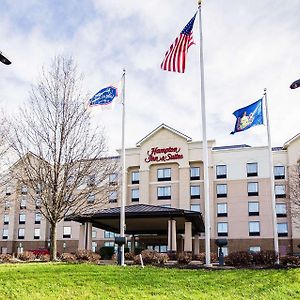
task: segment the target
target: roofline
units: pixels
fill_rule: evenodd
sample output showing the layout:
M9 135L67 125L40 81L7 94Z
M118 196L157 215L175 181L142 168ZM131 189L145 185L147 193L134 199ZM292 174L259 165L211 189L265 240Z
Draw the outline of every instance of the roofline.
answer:
M146 140L151 136L157 132L162 128L163 128L167 129L176 134L182 137L188 141L189 142L193 141L191 140L193 139L188 136L167 125L163 123L157 127L147 135L139 141L136 144L137 147L140 147L142 143Z
M285 150L292 142L300 136L300 133L297 134L287 141L285 142L282 148Z

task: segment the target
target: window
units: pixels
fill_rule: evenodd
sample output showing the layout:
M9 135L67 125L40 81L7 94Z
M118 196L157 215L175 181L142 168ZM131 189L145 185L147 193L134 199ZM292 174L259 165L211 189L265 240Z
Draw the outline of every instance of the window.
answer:
M41 206L41 198L36 198L35 201L36 209L39 209Z
M217 217L227 217L227 203L217 203Z
M166 168L162 169L158 169L157 172L157 177L158 181L170 181L171 179L171 168Z
M40 224L41 222L41 217L42 217L41 213L35 213L35 224Z
M6 186L6 193L4 193L8 196L12 194L12 187L10 186Z
M117 203L117 192L115 191L110 191L109 194L109 203Z
M171 204L163 204L165 205L160 205L160 207L171 208Z
M71 227L69 226L64 226L63 229L63 238L71 238Z
M249 182L247 185L248 192L248 196L258 196L258 183L256 182Z
M190 189L191 199L200 199L200 186L190 186Z
M226 222L218 222L217 225L218 236L228 236L228 223Z
M258 221L250 221L249 224L249 236L259 236L260 234L260 222Z
M26 198L21 198L20 203L20 209L26 209L26 201L27 203Z
M251 216L258 216L259 214L259 202L254 202L250 201L252 202L248 202L248 215Z
M109 174L109 185L115 185L117 184L118 174L116 173L111 173L113 174Z
M26 187L25 185L21 187L21 194L27 194L28 190L27 185Z
M97 248L97 243L96 242L92 242L92 252L96 252Z
M258 175L258 164L256 163L247 163L247 177L259 176Z
M93 203L95 200L95 194L91 193L89 193L87 197L87 202L89 203Z
M134 184L139 184L139 172L137 171L133 171L131 174L131 183Z
M224 246L223 248L222 246L223 255L224 257L228 256L228 246Z
M26 215L24 214L19 214L19 224L25 224L26 220Z
M161 187L158 187L157 190L158 200L171 199L171 186L165 186Z
M38 184L35 189L37 195L41 193L42 190L41 185L42 184Z
M139 200L139 189L132 189L131 192L131 201L134 202L138 202Z
M115 243L113 242L104 242L104 246L107 247L115 247Z
M259 246L250 246L249 248L249 252L260 252L261 251L261 247Z
M276 183L275 188L275 197L278 198L285 198L286 196L285 185L282 184L278 185Z
M18 231L18 239L24 239L25 235L25 229L23 228L19 228Z
M2 239L8 239L8 229L3 229Z
M201 211L200 204L191 204L190 206L190 210L193 211L200 212Z
M92 230L92 238L95 239L97 238L97 231L96 230Z
M283 166L274 166L274 179L284 179L285 177L285 167Z
M35 228L34 231L34 239L40 239L40 228Z
M286 223L277 223L277 232L279 237L289 236L288 235L288 224Z
M9 223L9 215L8 214L4 214L4 225L8 225Z
M277 217L285 217L287 216L287 212L286 205L285 203L276 203L276 213Z
M223 178L227 178L227 166L225 165L217 165L216 168L216 178L219 179Z
M227 197L227 184L217 184L216 186L217 194L217 198L226 197Z
M111 238L111 239L116 237L120 235L113 232L108 231L104 231L104 238Z
M10 206L10 202L7 200L5 200L5 202L4 206L5 210L9 209Z
M191 167L190 170L190 180L200 180L200 167Z

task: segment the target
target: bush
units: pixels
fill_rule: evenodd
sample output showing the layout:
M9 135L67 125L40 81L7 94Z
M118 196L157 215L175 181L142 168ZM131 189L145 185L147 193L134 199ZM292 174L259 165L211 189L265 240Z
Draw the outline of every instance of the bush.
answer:
M101 258L106 260L111 259L114 253L114 247L104 246L105 247L101 247L99 251Z
M236 252L232 252L226 257L225 258L225 263L226 265L239 266L250 266L252 263L252 256L249 252L245 251L240 251Z
M204 252L202 252L197 255L193 255L193 260L197 260L203 262L205 265L206 260L206 256ZM212 252L210 253L211 257L211 261L212 263L216 263L218 261L218 257L216 253Z
M168 261L168 255L163 253L159 253L155 251L149 250L143 250L141 253L144 265L145 264L159 264L164 263ZM138 255L137 254L134 258L134 261L136 264L140 264L140 256Z
M184 252L180 253L177 256L177 260L179 264L189 264L192 260L192 253Z
M142 251L146 249L139 247L135 247L134 254L137 255L141 254Z
M18 259L22 260L23 261L32 261L36 259L36 257L32 252L28 251L24 251L23 253L19 253L18 255Z
M60 256L61 261L70 263L72 262L76 262L76 256L74 254L68 253L62 253L61 258Z
M135 254L132 252L127 252L129 253L125 253L125 259L128 260L134 260Z
M258 252L252 253L253 263L253 264L257 265L261 265L270 266L275 264L277 260L278 256L278 254L273 250L263 250Z
M5 263L13 261L13 259L12 255L8 254L0 254L0 261L1 263Z
M280 263L285 266L290 265L300 265L300 259L298 257L289 255L284 256L280 257Z
M175 261L173 260L177 260L177 253L175 252L168 252L168 255L167 253L169 260Z
M39 256L40 261L47 262L51 261L50 260L50 255L48 254L43 254Z
M99 261L101 257L100 255L93 252L89 250L79 250L77 251L76 251L75 255L78 261L94 262L98 262Z

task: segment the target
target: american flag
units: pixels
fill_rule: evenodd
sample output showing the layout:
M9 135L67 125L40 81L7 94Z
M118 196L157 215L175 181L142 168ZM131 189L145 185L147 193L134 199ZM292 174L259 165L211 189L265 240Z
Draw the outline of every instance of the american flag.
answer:
M195 19L197 12L184 28L176 39L174 43L170 47L170 49L166 52L165 57L162 63L161 62L161 67L163 70L175 72L184 73L185 72L186 58L187 53L190 46L194 44L192 32L193 27Z

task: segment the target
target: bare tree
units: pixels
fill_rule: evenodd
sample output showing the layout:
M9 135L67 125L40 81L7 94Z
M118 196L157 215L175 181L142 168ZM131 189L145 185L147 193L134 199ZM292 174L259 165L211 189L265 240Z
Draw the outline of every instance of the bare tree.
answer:
M28 186L28 193L32 201L38 201L34 207L39 207L40 211L50 224L50 255L52 260L56 260L57 246L57 225L67 214L87 211L97 207L107 199L107 185L103 184L108 174L115 172L116 168L115 160L106 157L106 144L103 131L92 125L89 111L86 107L87 96L82 93L81 80L72 58L56 57L49 68L43 70L40 80L32 89L29 100L25 108L21 108L20 115L11 122L12 133L9 138L11 146L16 152L19 160L11 170L14 177L19 184ZM92 195L97 196L90 201L86 199Z
M289 166L288 171L288 186L290 202L290 208L292 219L296 226L299 227L300 225L300 180L299 165L292 165L294 166Z

